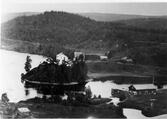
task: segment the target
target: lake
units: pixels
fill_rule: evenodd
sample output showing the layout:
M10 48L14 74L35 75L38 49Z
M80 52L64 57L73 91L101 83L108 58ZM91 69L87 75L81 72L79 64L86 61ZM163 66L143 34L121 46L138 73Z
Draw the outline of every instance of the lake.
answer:
M0 95L5 92L6 92L11 102L17 102L21 100L24 100L32 98L37 96L41 97L42 95L43 94L38 94L36 90L31 88L27 90L29 90L29 95L26 95L25 89L23 84L21 82L21 73L24 73L24 64L26 60L27 55L29 55L31 57L32 61L32 68L38 66L40 62L44 61L46 58L42 56L29 54L25 53L20 53L12 51L8 51L0 49ZM100 95L103 97L105 97L112 98L111 93L111 89L121 89L128 90L129 85L127 84L123 84L119 85L114 83L111 81L102 82L100 81L93 81L88 83L85 85L91 87L92 94L97 96ZM138 89L147 89L158 88L152 84L135 84L137 85L133 85ZM124 114L127 116L135 113L130 113L134 111L133 109L130 110L124 110ZM143 116L140 111L135 112L141 116L138 117Z

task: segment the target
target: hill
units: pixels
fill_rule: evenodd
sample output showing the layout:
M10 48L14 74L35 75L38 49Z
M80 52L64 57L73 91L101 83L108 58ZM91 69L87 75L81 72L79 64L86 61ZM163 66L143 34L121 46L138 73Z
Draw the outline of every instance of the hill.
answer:
M84 17L87 17L94 20L99 21L108 21L106 22L112 21L127 20L141 18L150 18L151 16L133 15L125 14L120 14L104 13L77 13L80 15ZM13 19L17 17L25 16L29 16L33 15L42 14L39 12L22 12L18 13L9 13L2 16L2 21L3 23Z
M145 29L160 30L162 31L167 29L167 17L163 16L165 17L161 17L147 18L143 18L137 19L125 20L117 21L120 23L126 24L126 25L135 27Z
M144 18L149 18L150 16L135 15L123 14L119 14L105 13L78 13L82 16L88 17L97 21L104 21L108 22L112 21L127 20L133 19Z
M167 59L166 55L167 49L166 45L167 41L166 42L167 36L167 25L166 18L150 18L146 20L141 19L129 20L124 20L113 22L100 22L75 14L63 12L56 12L52 11L50 12L45 12L41 14L30 16L24 16L18 17L2 24L2 38L6 39L10 39L30 42L43 44L48 45L48 49L52 44L52 47L57 46L65 47L71 49L84 49L92 51L102 51L107 52L109 49L112 53L112 57L122 54L121 57L126 56L131 57L136 63L145 64L161 65L167 66ZM43 54L47 54L46 52Z
M86 46L86 48L91 47L93 48L98 47L99 43L95 43L98 41L101 42L104 38L103 38L107 29L105 28L105 24L100 22L97 22L88 18L82 17L76 14L72 14L63 12L45 12L45 13L37 15L30 16L26 16L18 17L14 19L3 24L2 25L2 32L3 30L2 36L3 36L9 39L13 39L29 41L34 42L42 42L49 43L47 42L54 43L58 43L61 45L68 45L83 48ZM92 42L89 46L89 41L94 42L93 44L96 45L92 47ZM106 38L105 39L109 40L110 39Z

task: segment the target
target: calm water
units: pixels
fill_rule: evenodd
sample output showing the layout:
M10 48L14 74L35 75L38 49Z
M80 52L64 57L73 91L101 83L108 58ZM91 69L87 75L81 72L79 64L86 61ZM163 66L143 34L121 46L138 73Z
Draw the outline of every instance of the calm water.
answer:
M24 65L26 58L27 55L30 55L32 60L32 67L34 67L38 66L38 64L46 59L47 58L41 57L43 56L29 54L23 53L19 53L11 51L0 50L0 57L1 55L0 62L0 85L0 95L5 92L7 92L8 96L12 102L18 102L18 101L27 99L32 98L36 96L41 96L41 94L37 94L37 91L33 89L28 89L29 91L29 95L26 96L25 93L25 89L22 83L21 82L20 75L25 72L24 69ZM97 96L100 95L103 97L111 97L111 89L122 89L127 90L129 85L128 84L120 85L114 83L110 81L102 82L99 81L95 82L90 82L85 86L90 86L93 94ZM155 88L157 87L151 84L145 84L137 85L139 84L135 85L134 86L138 89L144 89L151 88Z
M21 82L20 75L25 72L24 69L24 65L26 58L27 55L30 55L32 60L32 67L34 67L38 66L39 63L45 60L45 58L41 56L28 54L24 53L19 53L11 51L0 50L0 95L5 92L7 93L9 98L11 102L17 102L21 100L24 100L35 97L36 96L42 96L42 94L38 94L36 90L32 89L28 89L29 91L29 95L26 95L25 89L22 83ZM100 95L103 97L111 97L111 89L122 89L127 90L129 85L125 84L126 85L119 85L114 83L110 81L102 82L98 81L96 82L90 82L85 86L90 86L93 94L97 96ZM141 85L133 85L138 89L142 89L155 88L157 87L151 84L143 84ZM124 114L127 116L129 115L133 116L134 114L134 112L132 112L137 110L124 110ZM135 112L141 116L138 117L143 116L140 111Z

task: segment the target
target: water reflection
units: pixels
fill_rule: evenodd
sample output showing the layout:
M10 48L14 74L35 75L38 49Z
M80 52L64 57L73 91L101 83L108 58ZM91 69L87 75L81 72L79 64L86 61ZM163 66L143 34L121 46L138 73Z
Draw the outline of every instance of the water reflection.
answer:
M17 81L13 82L12 86L9 86L11 85L5 87L7 91L8 95L10 99L10 101L15 102L17 102L21 100L24 100L36 97L37 96L41 96L39 97L43 96L43 93L33 88L24 88L23 83L22 85L21 81ZM105 97L109 98L113 97L111 95L111 89L115 89L128 90L129 85L127 84L116 84L110 81L103 82L99 81L92 81L94 82L90 82L86 84L86 87L90 86L92 93L92 95L96 95L98 97L100 95L102 96L100 97ZM152 84L134 84L135 88L138 89L157 89L155 88L157 87ZM18 88L18 82L20 86Z
M29 90L27 89L25 89L25 95L28 96L29 94Z
M7 84L3 90L0 91L5 92L7 92L9 97L10 101L15 102L17 102L21 100L24 100L38 96L42 96L42 94L36 90L32 88L24 88L23 84L17 79L13 79L12 82L8 80L7 79L4 83L3 81L4 85L6 81ZM101 97L111 97L111 89L119 89L128 90L129 85L127 84L121 84L121 85L113 83L114 82L108 81L104 82L98 81L93 81L95 82L90 82L86 84L86 86L90 86L92 93L97 96L101 95ZM152 84L135 84L136 89L150 89L155 88L157 87ZM166 88L167 86L163 87Z
M113 97L111 95L111 90L114 89L128 90L129 85L127 84L116 84L111 81L102 82L100 81L93 81L88 83L87 82L86 87L90 86L92 93L93 96L94 94L97 98L100 94L100 96L105 98L109 98ZM43 93L43 91L36 90L36 89L31 88L29 89L25 89L25 95L27 96L34 97L38 95L39 94L40 94L43 95L41 94L49 95L49 91L48 93ZM157 87L152 84L135 84L133 85L137 88L135 89L154 89ZM37 93L34 93L35 92Z
M95 119L95 117L91 116L90 116L86 119Z

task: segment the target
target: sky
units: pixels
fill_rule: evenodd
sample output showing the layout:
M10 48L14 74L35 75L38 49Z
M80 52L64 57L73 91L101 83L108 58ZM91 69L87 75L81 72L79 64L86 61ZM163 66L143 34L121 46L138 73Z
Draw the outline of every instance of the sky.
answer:
M63 11L77 13L87 12L100 13L107 13L124 14L128 14L147 15L167 15L167 2L163 2L166 0L161 0L161 2L154 0L143 0L145 1L137 0L102 0L60 0L62 1L58 0L2 0L1 5L1 12L2 14L20 12L37 12L52 11L50 10L57 11Z

